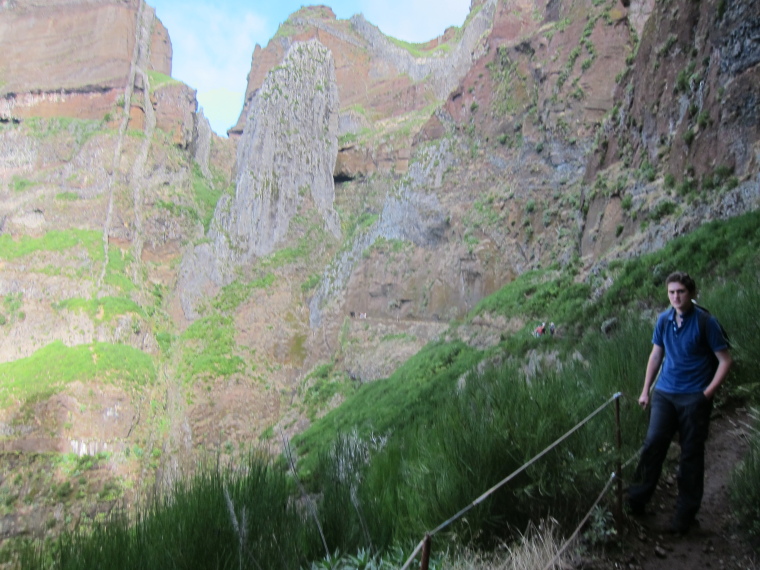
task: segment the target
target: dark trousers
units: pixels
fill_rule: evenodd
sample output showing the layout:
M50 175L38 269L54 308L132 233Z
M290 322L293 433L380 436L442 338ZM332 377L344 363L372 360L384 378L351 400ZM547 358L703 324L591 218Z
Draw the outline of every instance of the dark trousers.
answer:
M686 519L693 518L699 510L703 494L704 482L704 451L709 429L709 423L713 400L708 400L702 393L688 394L667 394L654 389L651 399L651 412L648 430L639 463L634 476L634 481L628 490L629 499L632 504L642 507L649 501L655 490L669 446L676 432L680 434L681 454L677 478L679 492L676 507L676 516Z

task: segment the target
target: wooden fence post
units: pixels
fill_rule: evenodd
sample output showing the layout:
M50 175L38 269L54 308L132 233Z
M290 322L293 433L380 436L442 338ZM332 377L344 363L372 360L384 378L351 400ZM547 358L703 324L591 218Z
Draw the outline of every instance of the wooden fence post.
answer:
M622 438L620 412L620 393L615 400L616 432L617 454L616 478L617 498L616 518L618 535L619 537L622 529L623 509L623 493L622 470Z
M431 544L432 540L430 535L428 532L425 537L422 553L420 569L423 570L429 570L429 564L431 549Z

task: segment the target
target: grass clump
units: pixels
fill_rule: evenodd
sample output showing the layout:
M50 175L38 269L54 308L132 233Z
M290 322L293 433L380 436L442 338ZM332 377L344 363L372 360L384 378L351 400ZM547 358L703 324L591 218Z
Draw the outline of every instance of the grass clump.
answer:
M77 145L82 145L92 136L102 130L103 126L102 121L98 120L73 118L74 117L51 117L47 118L37 117L32 117L24 120L24 123L32 136L42 139L58 136L64 136L71 137Z
M264 457L252 454L245 463L234 469L208 463L190 480L177 482L169 493L153 500L139 513L133 524L125 514L113 515L107 524L94 525L91 532L81 531L65 532L48 552L27 548L20 559L23 568L47 567L51 563L62 570L94 568L124 569L145 568L302 568L309 559L319 556L321 545L316 526L308 523L304 506L293 498L293 480Z
M14 192L20 193L25 191L35 186L40 183L18 176L19 175L14 175L11 180L10 186Z
M310 420L314 421L318 414L326 408L336 396L343 397L353 392L353 388L345 374L335 369L334 363L326 363L317 366L308 374L299 390L306 413Z
M105 321L108 322L121 315L134 314L145 318L145 313L140 306L130 299L125 297L102 297L95 299L90 299L76 298L68 299L54 305L55 309L59 310L82 311L89 315L93 320Z
M127 275L129 265L134 262L131 252L119 249L121 248L111 246L109 249L109 254L105 277L105 283L117 287L124 293L128 293L137 289L136 285Z
M84 247L93 261L103 261L102 235L99 231L71 229L66 231L55 230L48 232L43 236L38 238L23 236L18 240L14 240L9 234L0 234L0 259L7 260L12 260L29 255L39 251L48 251L59 252L79 246Z
M553 320L557 322L577 321L580 317L581 309L588 299L590 292L589 284L575 283L572 273L568 271L561 272L556 270L536 270L525 273L497 292L481 300L471 312L469 318L485 313L509 317L520 315L530 320Z
M273 273L268 273L262 277L250 282L244 282L237 280L223 287L221 291L213 301L212 306L217 310L223 313L231 313L240 305L248 299L253 290L258 289L267 289L273 284L276 278Z
M14 400L26 400L37 395L57 392L65 385L75 381L88 382L94 381L143 385L153 381L156 376L156 371L151 357L139 350L127 345L106 343L96 343L67 347L60 341L56 341L38 350L30 356L10 362L0 364L0 405L5 406Z
M166 86L181 83L175 79L168 75L159 72L154 70L148 70L147 72L149 80L151 93L161 88Z
M303 459L300 468L307 473L316 463L319 454L325 452L339 432L350 432L355 429L360 437L369 437L372 433L382 434L390 430L402 429L413 418L420 422L434 414L434 410L427 407L432 401L437 401L441 396L435 387L441 383L453 385L458 377L479 360L477 351L460 342L433 344L423 348L419 355L406 362L389 378L382 382L375 382L361 386L353 398L351 406L342 406L328 413L316 426L293 439L300 454L309 456ZM406 403L400 408L399 401Z
M185 347L183 359L179 367L180 376L189 382L201 379L209 379L221 377L227 377L233 374L243 372L245 368L244 360L235 354L237 346L234 340L235 331L232 317L213 315L196 320L179 337Z

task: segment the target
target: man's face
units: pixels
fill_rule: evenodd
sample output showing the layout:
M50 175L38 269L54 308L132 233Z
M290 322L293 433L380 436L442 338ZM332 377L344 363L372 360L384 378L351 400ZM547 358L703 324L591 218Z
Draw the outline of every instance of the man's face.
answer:
M678 282L670 282L667 286L669 301L673 308L679 313L691 310L692 304L692 296L686 287L682 284Z

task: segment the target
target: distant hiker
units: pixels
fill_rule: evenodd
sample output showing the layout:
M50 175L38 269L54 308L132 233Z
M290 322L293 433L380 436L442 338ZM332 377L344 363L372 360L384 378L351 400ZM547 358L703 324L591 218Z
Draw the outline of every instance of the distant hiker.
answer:
M543 336L544 335L546 330L546 326L545 322L542 322L539 329L539 336Z
M350 317L353 318L355 318L355 312L353 311L350 312Z
M550 330L550 335L554 336L556 330L554 322L551 322L550 325L549 332Z
M651 410L648 430L633 483L628 489L628 506L633 515L642 515L646 505L654 493L670 443L677 430L680 435L681 454L677 478L678 492L676 511L669 528L671 532L682 534L688 532L701 505L704 483L704 453L714 395L726 377L732 364L728 341L718 320L693 302L696 292L696 282L685 272L674 272L666 278L667 292L671 307L658 316L652 339L653 346L647 364L643 389L637 403L644 409L651 403ZM656 389L649 393L656 380Z
M542 332L542 328L540 324L534 329L534 331L533 336L537 338L541 336Z

